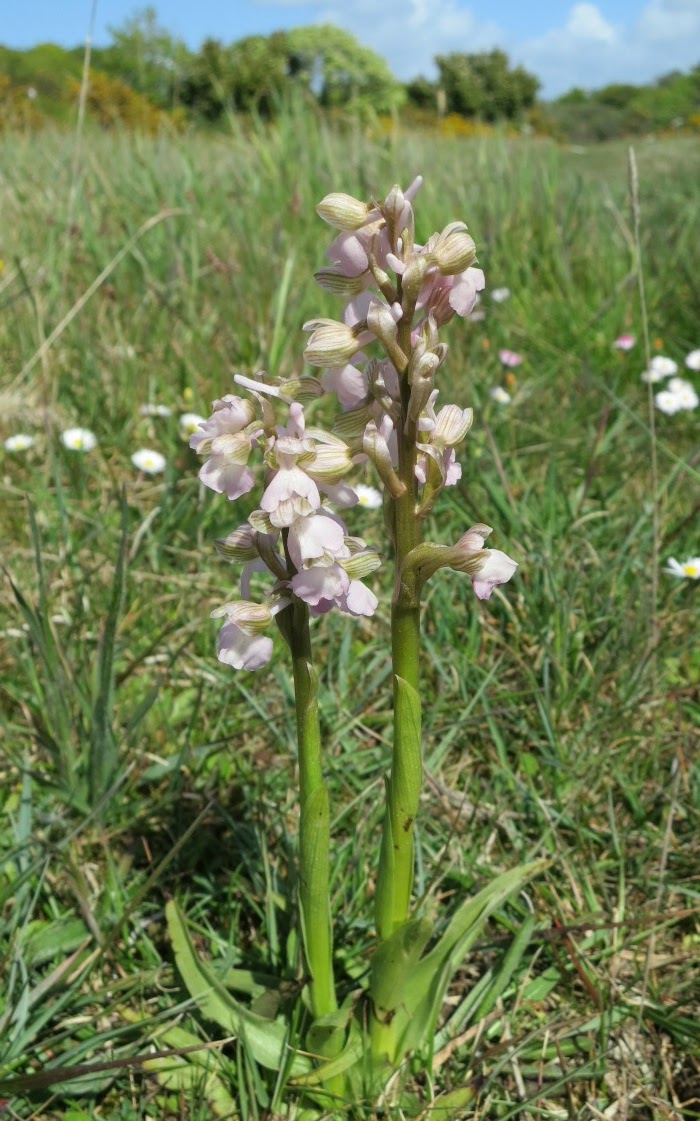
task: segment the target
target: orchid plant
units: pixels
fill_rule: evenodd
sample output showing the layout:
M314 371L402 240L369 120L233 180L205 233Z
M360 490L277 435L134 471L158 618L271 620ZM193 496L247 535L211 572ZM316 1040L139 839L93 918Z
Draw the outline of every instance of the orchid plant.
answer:
M310 320L304 359L324 374L290 379L235 375L238 392L215 401L212 414L191 436L191 445L205 460L198 476L206 486L234 501L253 490L258 479L250 457L262 457L265 481L258 509L216 547L226 560L241 566L240 595L212 612L222 620L217 658L237 670L258 670L272 659L274 622L291 651L296 707L299 783L299 916L304 958L305 1053L293 1056L291 1079L313 1102L338 1104L360 1093L382 1095L407 1056L432 1047L448 982L491 912L541 867L533 863L499 876L473 899L465 900L446 925L412 906L414 831L421 791L420 613L422 588L442 568L467 574L479 599L486 600L515 573L518 564L503 552L486 547L490 526L474 524L453 545L424 541L424 523L444 488L456 485L462 474L456 451L472 427L473 409L439 402L436 381L449 352L440 332L455 316L469 317L485 282L465 223L454 221L422 245L416 244L413 202L422 183L419 176L405 192L395 185L383 201L362 202L341 192L327 195L317 207L319 215L338 232L328 251L331 266L316 273L318 284L344 301L343 318ZM391 650L393 669L393 751L386 784L386 807L374 895L376 940L364 1001L336 990L329 885L331 844L329 798L324 773L311 628L313 618L335 609L348 616L372 616L379 602L366 581L382 562L376 547L348 533L342 512L359 501L353 481L360 467L373 469L382 488L393 575ZM227 1024L243 1032L256 1057L265 1067L289 1064L284 1023L263 1019L223 992L220 982L193 965L193 949L174 903L169 915L178 961L191 990L214 1018L216 1000L226 1001ZM313 424L313 401L331 395L337 401L332 432Z

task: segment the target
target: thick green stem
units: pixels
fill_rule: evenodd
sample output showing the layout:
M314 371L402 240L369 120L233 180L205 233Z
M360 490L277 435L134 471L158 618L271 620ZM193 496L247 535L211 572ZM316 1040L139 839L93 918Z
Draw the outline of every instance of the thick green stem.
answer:
M394 728L391 772L387 785L387 810L384 823L376 899L376 921L380 939L385 940L408 919L414 870L414 826L419 804L422 777L420 700L419 694L420 597L415 578L407 578L402 570L405 557L422 539L422 522L417 514L415 425L407 423L410 389L404 376L402 384L402 423L398 429L399 460L398 473L407 491L394 503L395 582L391 617L394 708ZM400 332L399 343L406 353L410 345L410 324Z
M317 699L317 679L312 666L308 606L297 599L283 614L288 617L280 621L292 653L296 711L300 784L300 805L299 898L305 957L310 978L309 989L313 1016L316 1020L337 1010L332 961L332 934L329 891L330 814L327 788L322 776L320 726Z

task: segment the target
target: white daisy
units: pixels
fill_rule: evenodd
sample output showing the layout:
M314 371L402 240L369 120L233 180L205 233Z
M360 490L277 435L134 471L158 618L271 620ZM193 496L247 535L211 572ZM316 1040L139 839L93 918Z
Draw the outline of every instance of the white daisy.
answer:
M7 438L4 442L5 449L10 452L20 452L25 451L32 447L34 443L34 437L28 434L18 433Z
M641 374L641 379L648 383L656 383L677 373L678 369L677 363L673 360L665 356L656 356L651 359L649 368Z
M678 408L684 410L691 410L696 408L700 403L700 399L693 385L685 379L678 377L674 377L668 382L667 387L668 391L674 395L679 403Z
M150 449L140 449L131 456L131 461L137 469L146 474L157 474L163 472L166 466L166 459L160 452Z
M357 484L354 488L359 500L359 505L369 508L377 508L382 506L382 496L379 490L367 485L361 484Z
M678 395L668 390L663 390L654 395L654 400L657 408L666 415L674 415L685 407Z
M489 390L489 394L490 398L500 404L505 405L509 404L511 401L511 396L502 386L495 386Z
M700 349L695 349L688 354L685 359L685 364L687 368L693 371L700 371Z
M88 452L94 449L97 445L97 439L94 433L90 430L79 427L66 429L61 435L60 439L63 444L68 450L84 452Z
M206 418L194 413L184 413L179 418L179 427L183 435L190 436L200 427L206 424Z
M674 558L670 558L666 567L662 570L666 573L681 578L687 578L696 580L700 580L700 557L691 557L680 563Z

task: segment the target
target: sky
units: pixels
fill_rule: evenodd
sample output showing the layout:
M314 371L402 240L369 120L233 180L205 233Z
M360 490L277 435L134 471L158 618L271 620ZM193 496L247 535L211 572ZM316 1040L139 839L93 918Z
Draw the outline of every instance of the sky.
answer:
M541 79L541 96L553 98L577 85L591 90L615 81L642 84L674 69L686 70L700 61L700 0L491 0L480 4L472 0L212 0L153 0L161 25L196 49L207 36L231 42L248 35L318 23L332 23L350 32L385 58L396 76L404 81L419 75L435 77L434 55L459 51L468 53L500 47L506 51L514 64L521 64ZM148 4L145 0L0 0L0 44L21 49L47 40L71 47L84 42L95 3L94 43L107 45L110 26L120 26L132 13Z

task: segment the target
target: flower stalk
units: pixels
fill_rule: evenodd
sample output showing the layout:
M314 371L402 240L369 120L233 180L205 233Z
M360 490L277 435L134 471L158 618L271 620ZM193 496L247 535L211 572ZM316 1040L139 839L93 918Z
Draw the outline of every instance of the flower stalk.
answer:
M300 811L299 856L299 903L311 1009L314 1020L335 1012L337 1008L332 958L332 935L329 880L330 874L330 816L328 792L322 769L320 722L317 698L318 684L312 661L308 605L295 597L291 604L278 616L278 624L290 647L294 682L299 769Z
M391 642L393 677L393 745L390 777L387 782L387 799L377 880L375 914L379 939L387 939L409 916L414 870L414 831L422 781L420 681L420 589L413 574L404 574L404 559L422 541L422 521L416 514L417 499L415 426L409 418L410 388L405 374L401 381L401 407L398 431L398 477L406 490L392 502L395 576L391 613ZM410 350L410 321L400 329L400 341Z

